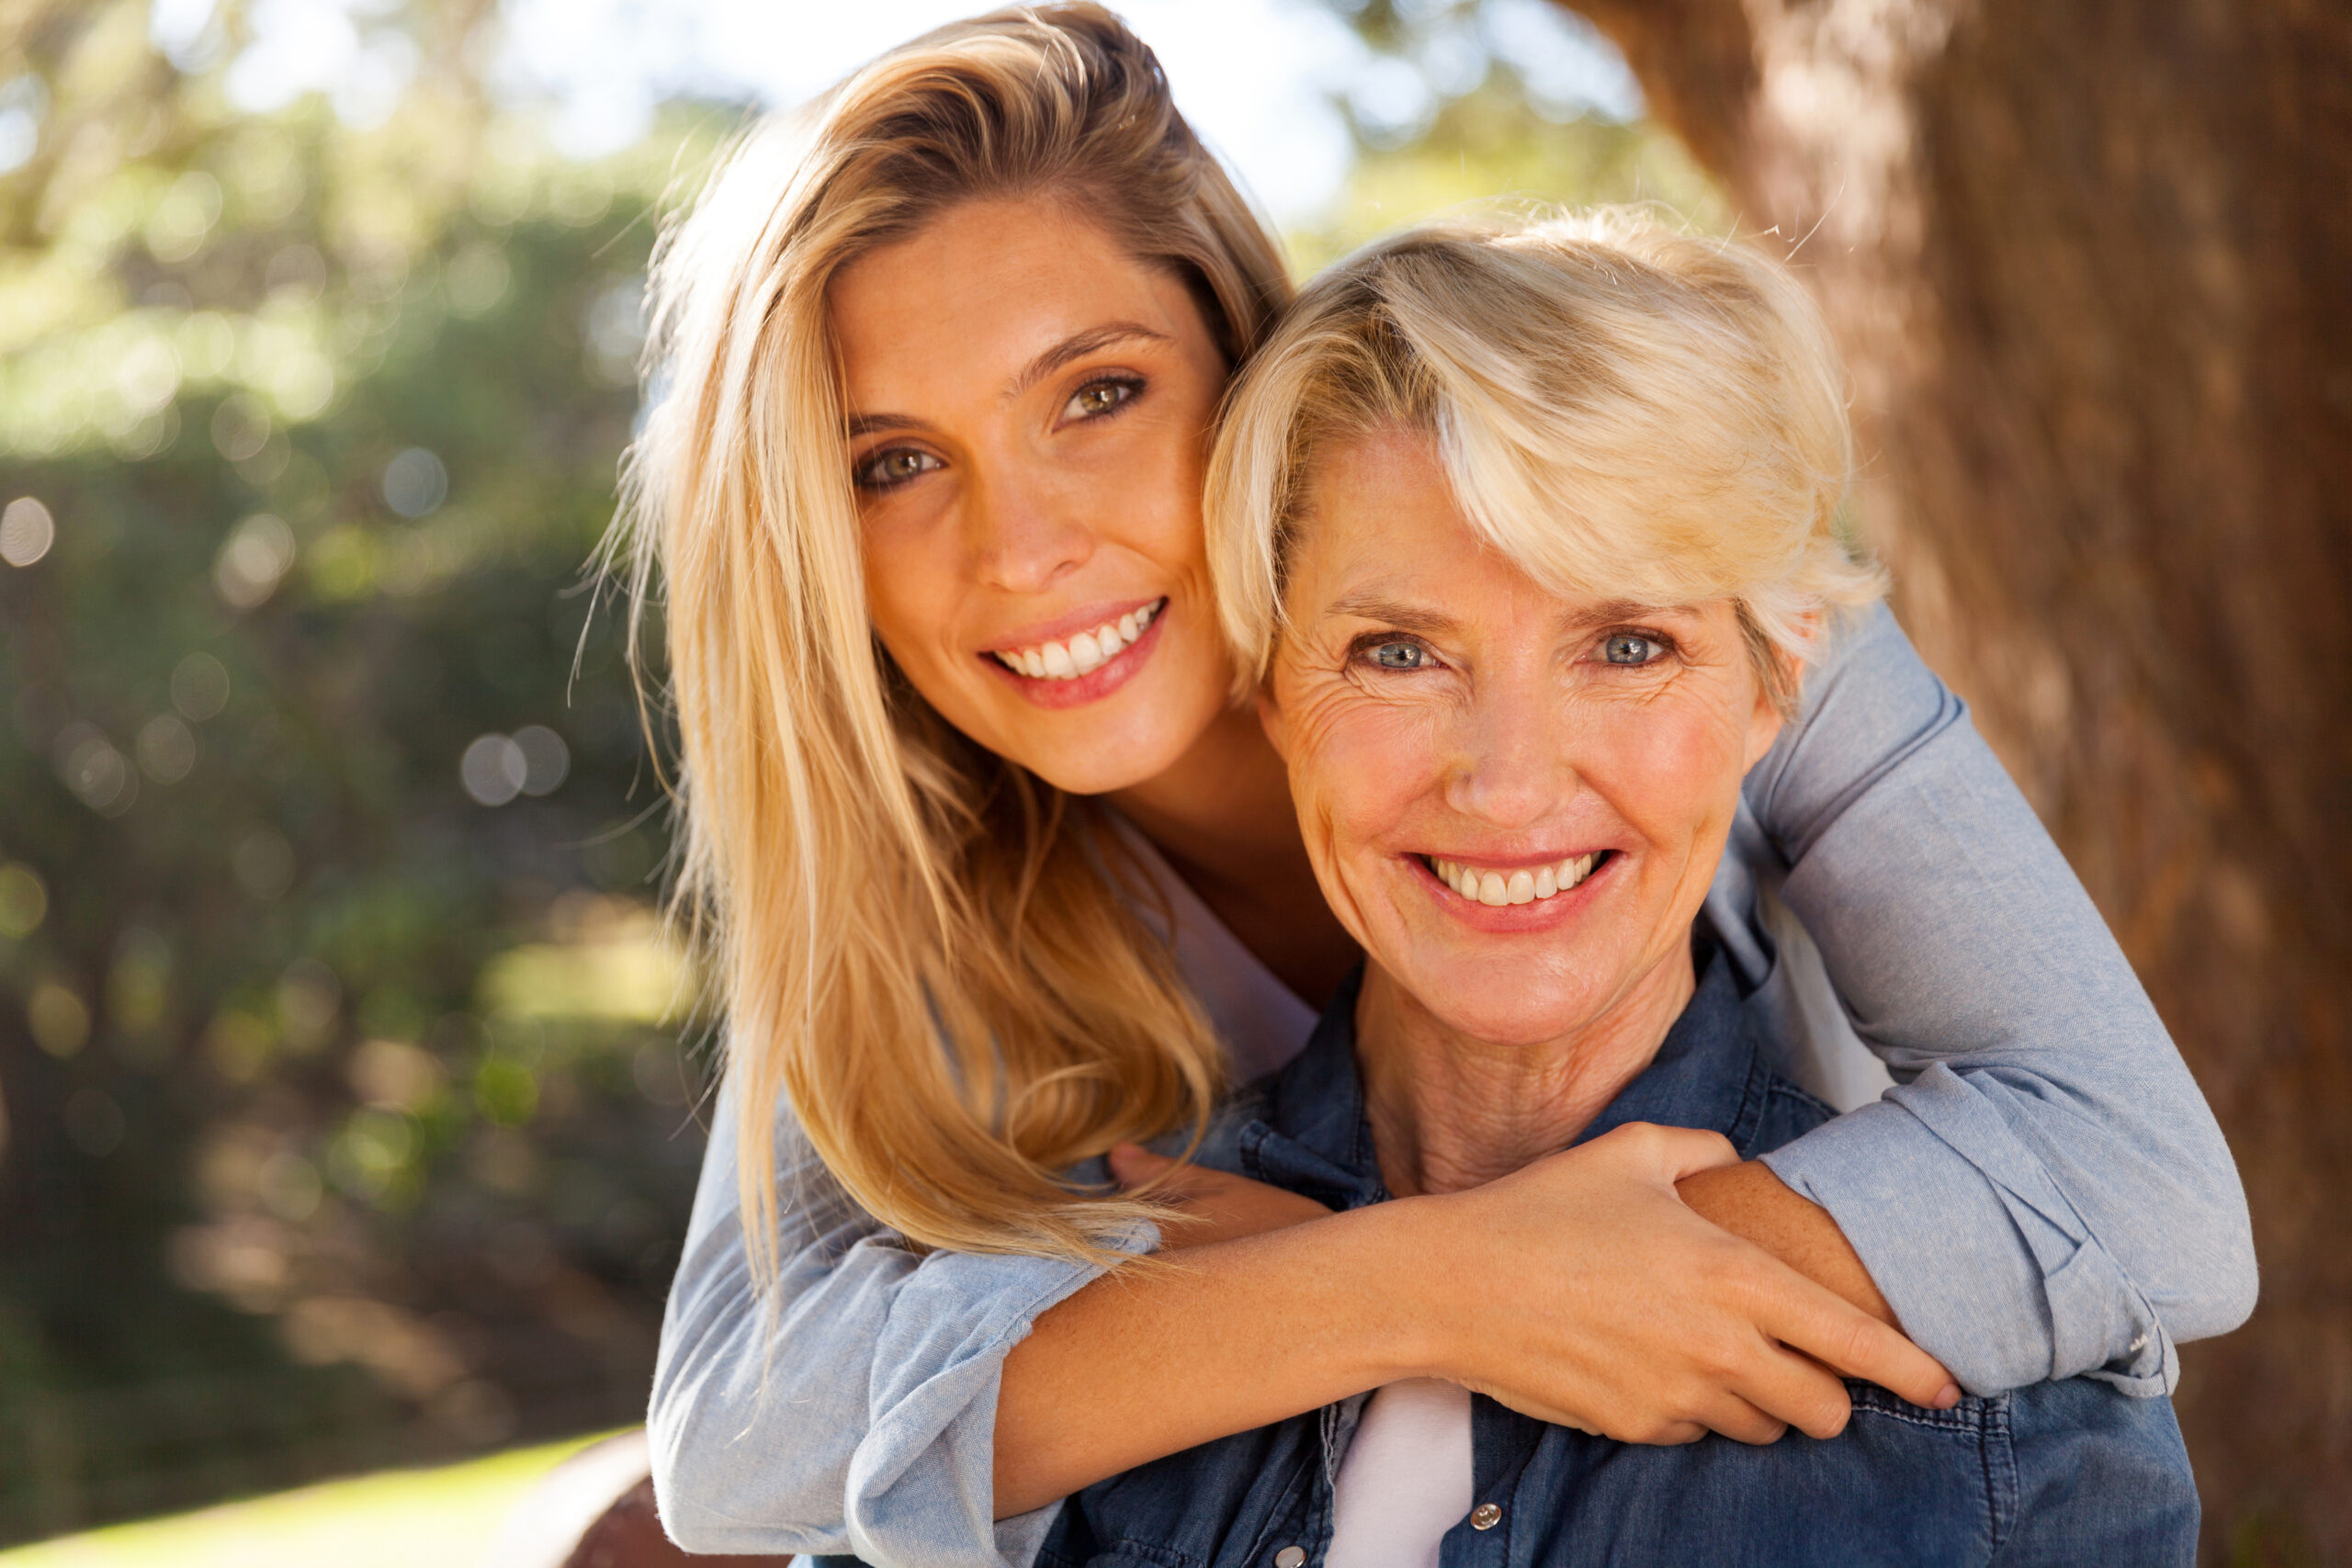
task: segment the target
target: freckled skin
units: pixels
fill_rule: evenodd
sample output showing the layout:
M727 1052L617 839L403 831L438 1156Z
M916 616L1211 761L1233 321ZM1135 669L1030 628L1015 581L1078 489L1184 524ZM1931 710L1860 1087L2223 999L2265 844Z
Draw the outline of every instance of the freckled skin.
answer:
M854 467L882 457L917 469L908 481L861 499L869 612L884 647L926 698L962 732L1069 791L1102 794L1169 771L1227 710L1232 668L1214 618L1199 502L1208 430L1227 369L1182 282L1129 258L1099 229L1048 203L989 201L955 207L912 236L861 258L836 277L828 299L850 416L888 413L916 422L860 434L851 447ZM1025 627L1103 602L1147 600L1168 595L1158 647L1137 676L1100 701L1059 711L1031 703L983 664L980 650ZM1012 382L1048 348L1114 322L1149 332L1087 353L1016 392ZM1089 388L1127 387L1108 411L1088 406Z
M1310 856L1328 899L1401 997L1414 999L1444 1029L1490 1044L1534 1047L1636 1026L1651 1048L1690 993L1688 935L1733 821L1741 777L1776 737L1780 721L1750 663L1731 602L1639 611L1543 588L1479 540L1455 502L1428 438L1399 430L1334 450L1322 458L1287 594L1291 628L1278 652L1261 716L1287 762ZM1566 919L1542 931L1481 931L1456 914L1414 857L1437 854L1471 862L1598 851L1616 851L1614 863L1561 902ZM1341 598L1375 599L1429 618L1420 636L1407 636L1397 617L1332 612ZM1603 649L1612 634L1638 635L1667 652L1635 667L1608 663ZM1429 667L1407 671L1379 668L1366 641L1417 643Z

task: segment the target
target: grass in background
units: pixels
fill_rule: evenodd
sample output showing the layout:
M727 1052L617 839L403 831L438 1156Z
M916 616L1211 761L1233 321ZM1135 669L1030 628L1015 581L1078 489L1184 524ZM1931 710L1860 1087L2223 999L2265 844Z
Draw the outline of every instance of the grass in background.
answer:
M461 1568L477 1563L516 1503L555 1465L596 1439L578 1438L440 1468L393 1472L334 1482L168 1517L115 1526L0 1552L0 1568L413 1568L418 1562Z

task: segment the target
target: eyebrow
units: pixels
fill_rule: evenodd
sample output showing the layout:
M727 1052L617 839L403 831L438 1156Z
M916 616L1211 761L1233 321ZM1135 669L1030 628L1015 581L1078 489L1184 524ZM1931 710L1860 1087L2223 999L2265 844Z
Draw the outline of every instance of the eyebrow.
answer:
M1172 343L1168 334L1133 321L1115 321L1083 330L1044 351L1008 384L1004 396L1008 401L1033 389L1036 384L1073 362L1109 347L1130 342Z
M1383 622L1398 629L1439 637L1460 629L1458 621L1440 612L1389 597L1379 588L1347 592L1326 607L1325 615ZM1648 604L1627 599L1612 599L1591 606L1573 616L1571 623L1581 629L1650 616L1683 607Z
M1442 636L1458 629L1458 622L1441 613L1386 597L1379 590L1360 590L1344 594L1327 606L1325 615L1381 622L1400 629L1430 636Z
M1010 402L1071 363L1106 348L1130 342L1173 343L1170 335L1134 321L1116 321L1085 329L1046 349L1010 380L1001 397ZM888 412L854 413L845 421L844 434L852 440L884 430L935 433L935 426L916 416Z

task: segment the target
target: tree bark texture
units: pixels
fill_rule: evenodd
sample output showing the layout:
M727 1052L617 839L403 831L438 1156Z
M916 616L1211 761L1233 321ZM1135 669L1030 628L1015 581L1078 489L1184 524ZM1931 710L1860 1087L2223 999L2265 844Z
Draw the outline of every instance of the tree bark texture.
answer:
M1776 231L1819 293L1849 359L1865 464L1858 497L1862 525L1894 573L1896 608L1928 655L1962 693L2117 931L2221 1119L2245 1174L2263 1270L2262 1304L2246 1328L2187 1351L2178 1405L2206 1498L2205 1557L2213 1562L2352 1562L2352 4L2315 0L1586 0L1577 5L1624 50L1653 107L1727 187L1748 231Z

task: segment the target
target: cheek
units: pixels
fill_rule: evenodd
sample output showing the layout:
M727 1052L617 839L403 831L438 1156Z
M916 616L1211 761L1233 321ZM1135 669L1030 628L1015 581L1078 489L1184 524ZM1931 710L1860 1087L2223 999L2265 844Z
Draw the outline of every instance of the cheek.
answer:
M869 617L876 634L901 665L922 657L925 642L920 629L942 626L958 595L958 566L947 530L922 526L919 521L893 507L865 519L861 529L861 548Z
M1747 736L1745 716L1714 702L1680 700L1669 696L1655 702L1617 707L1586 730L1596 742L1579 763L1588 780L1652 844L1688 846L1691 841L1723 830L1736 807Z
M1362 838L1395 825L1438 788L1437 726L1425 707L1377 703L1341 684L1289 705L1293 789L1311 832L1317 822L1347 840L1331 846L1342 852L1360 844Z
M1199 439L1176 428L1154 431L1133 463L1123 463L1093 483L1088 505L1097 513L1106 536L1125 536L1124 541L1147 559L1190 578L1205 572L1206 545L1202 497L1204 476Z

